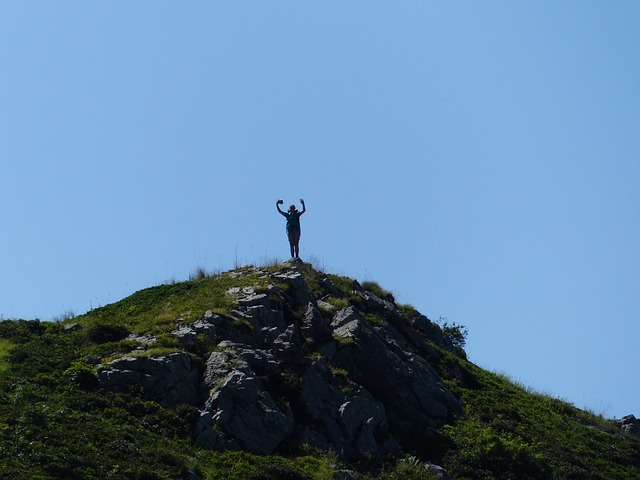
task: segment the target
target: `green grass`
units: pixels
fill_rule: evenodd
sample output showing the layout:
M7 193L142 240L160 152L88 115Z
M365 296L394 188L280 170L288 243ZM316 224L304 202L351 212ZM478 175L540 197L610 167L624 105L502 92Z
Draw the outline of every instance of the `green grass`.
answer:
M248 270L245 276L234 278L227 274L221 274L199 278L180 283L157 286L142 290L116 303L95 309L85 315L75 317L74 322L88 325L98 323L125 327L131 332L142 333L150 333L156 336L169 333L175 328L176 323L192 321L202 317L207 310L223 315L229 315L235 306L235 299L225 293L231 287L252 286L257 289L266 289L268 280L260 277L260 272Z
M380 327L384 327L388 325L387 321L384 320L379 314L369 313L364 313L363 315L365 319L366 320L372 324L372 325Z
M347 308L349 305L349 301L345 298L328 297L327 302L328 303L333 306L337 310L341 310ZM326 312L329 313L334 313L332 312Z
M369 281L364 281L361 285L363 289L372 293L381 299L387 299L385 300L395 301L393 294L389 291L383 288L376 282L368 280Z
M8 370L9 366L10 366L7 359L12 346L12 344L9 340L0 338L0 374L1 374Z
M249 479L258 480L278 479L299 480L331 480L335 478L336 459L330 454L323 452L315 452L291 458L283 457L253 455L246 452L214 452L200 451L195 462L195 470L199 472L204 480L226 479L231 480L245 480Z
M450 354L443 354L446 371L456 363L471 375L476 383L473 387L460 385L458 381L450 379L446 383L461 399L466 414L443 429L455 446L446 456L445 465L456 478L490 479L498 478L542 479L587 478L614 478L639 479L640 444L619 436L614 422L576 408L571 404L544 394L534 393L500 375L489 372Z

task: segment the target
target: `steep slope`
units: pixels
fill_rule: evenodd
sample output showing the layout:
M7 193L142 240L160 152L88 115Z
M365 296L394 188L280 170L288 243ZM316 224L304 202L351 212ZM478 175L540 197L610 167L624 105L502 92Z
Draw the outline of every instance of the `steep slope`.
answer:
M456 478L640 478L640 447L636 436L623 433L615 422L598 418L551 397L531 393L466 361L457 327L443 329L410 306L396 305L392 295L371 282L362 285L351 279L319 272L309 265L298 261L264 268L248 267L193 281L150 288L66 322L52 323L8 321L0 323L4 359L0 364L2 384L0 402L2 470L10 478L335 478L341 465L352 465L350 473L342 468L339 478L430 478L431 474Z

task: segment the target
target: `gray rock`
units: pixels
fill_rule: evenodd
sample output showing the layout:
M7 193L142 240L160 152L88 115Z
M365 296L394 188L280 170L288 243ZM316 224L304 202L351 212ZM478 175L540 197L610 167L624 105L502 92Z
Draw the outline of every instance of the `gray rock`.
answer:
M335 297L341 297L343 296L341 291L333 284L329 278L325 275L322 279L322 285L325 290L326 291L331 295Z
M285 272L274 275L275 280L287 283L290 285L292 294L295 302L300 305L305 305L314 300L309 290L306 282L303 276L297 271L290 270Z
M253 287L234 287L227 290L226 294L235 298L239 306L231 312L235 319L250 323L252 329L250 335L250 341L259 347L263 347L269 344L272 339L264 335L276 327L281 334L286 327L283 311L279 302L274 302L277 308L271 308L271 304L270 295L274 296L278 295L279 291L276 286L270 285L267 290L269 294L256 292ZM236 335L229 335L239 340L240 336L235 331Z
M323 449L334 444L344 443L344 432L338 422L339 408L346 400L346 396L340 389L340 383L334 378L325 362L320 360L309 367L303 377L303 382L299 400L311 422L306 426L304 438L300 441L313 447Z
M336 330L339 329L345 325L350 323L355 320L358 320L362 318L360 314L354 306L350 306L346 308L339 311L335 314L330 326L334 329L334 333L337 333ZM348 330L343 330L341 335L343 334L348 336L352 336L348 332Z
M183 479L184 480L201 480L201 477L192 469L190 469L184 474Z
M71 332L80 330L83 328L80 324L76 323L68 323L61 326L65 333L66 332Z
M371 292L367 291L361 291L355 290L354 293L363 299L368 306L368 310L376 311L382 314L385 319L392 320L398 320L403 317L402 313L394 303L386 299L382 299Z
M336 472L334 476L335 480L357 480L359 477L356 473L350 470L345 469L341 469Z
M251 318L256 329L269 328L274 327L284 331L285 324L282 310L275 310L265 306L260 305L258 306L254 306L248 307L244 310L249 316Z
M341 344L333 358L333 362L338 366L348 371L353 381L365 387L376 399L384 404L390 419L390 428L397 433L403 435L410 431L418 435L425 435L430 427L438 427L445 423L452 413L462 411L459 402L446 389L438 376L424 359L416 355L392 349L381 334L377 332L371 324L363 319L353 306L335 314L332 325L335 326L334 335L349 340Z
M189 348L196 345L196 335L203 335L213 341L217 338L218 333L218 329L225 321L224 317L213 313L211 310L208 310L203 317L190 324L179 324L172 332L172 334L177 337L180 343L183 348Z
M248 307L262 306L267 307L269 306L269 298L267 294L263 293L258 293L253 287L247 286L245 287L233 287L227 290L226 295L235 297L235 298L239 306Z
M308 362L306 358L305 358L301 341L301 337L300 330L296 324L292 324L280 335L273 341L273 349L277 357L282 361L290 365L301 365Z
M141 391L143 398L154 400L166 407L173 407L182 403L196 405L200 404L199 376L198 372L187 353L175 353L167 356L147 357L123 357L101 366L98 370L98 380L102 387L118 392Z
M625 433L631 435L640 435L640 421L633 415L627 415L621 419L617 422L620 429Z
M419 315L414 318L410 322L413 328L423 334L432 342L439 347L450 352L455 352L453 345L443 334L441 328L423 315Z
M384 407L382 404L371 397L368 392L364 391L365 395L351 397L339 407L339 423L343 429L345 434L350 441L356 448L359 454L376 455L379 449L375 436L375 432L386 429L387 418Z
M442 467L434 464L426 463L424 466L425 470L432 475L435 480L450 480L450 476L446 470Z
M157 342L157 338L153 335L149 334L138 335L133 333L127 337L127 340L134 341L143 345L151 345Z
M206 449L215 450L222 450L226 448L227 443L223 437L214 427L212 416L210 411L202 411L195 427L195 434L201 446Z
M317 344L328 341L331 337L331 333L330 322L323 317L319 309L311 302L309 302L303 318L301 330L303 336L311 338ZM326 304L332 307L330 304Z
M323 310L327 312L335 313L336 309L337 310L335 306L328 302L324 300L319 300L315 303L317 303L318 308Z
M347 395L339 388L342 382L333 375L324 361L319 360L308 369L303 379L303 387L299 399L311 421L302 431L300 442L316 448L338 450L351 457L378 454L382 449L375 436L386 431L387 419L384 406L376 400L363 388L354 385L352 394Z
M293 432L294 424L293 412L288 404L283 407L278 406L253 369L263 370L267 373L278 368L278 364L268 352L246 349L239 345L225 344L227 351L213 352L208 360L205 375L205 383L210 389L209 397L205 404L205 411L210 413L210 429L215 429L224 435L228 444L231 439L244 449L261 454L271 454ZM219 444L218 439L207 430L206 421L209 417L202 414L199 433L200 441L202 445Z

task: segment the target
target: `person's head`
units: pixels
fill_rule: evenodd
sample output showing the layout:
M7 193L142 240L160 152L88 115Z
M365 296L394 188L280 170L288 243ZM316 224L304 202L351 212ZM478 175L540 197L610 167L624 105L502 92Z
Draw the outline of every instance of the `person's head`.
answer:
M288 210L289 212L293 212L297 210L295 205L291 204Z

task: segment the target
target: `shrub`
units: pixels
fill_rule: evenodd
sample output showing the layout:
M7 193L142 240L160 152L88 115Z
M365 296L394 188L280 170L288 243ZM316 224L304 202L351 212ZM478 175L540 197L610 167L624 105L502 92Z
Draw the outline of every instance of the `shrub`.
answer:
M442 330L443 335L449 340L454 347L462 349L465 345L468 332L467 328L465 326L454 323L449 323L446 317L440 317L438 322Z
M374 477L367 476L366 479L375 478L381 480L435 480L436 477L430 472L427 469L424 463L418 458L409 454L392 465L386 465L382 472Z
M87 336L90 341L97 343L115 342L125 338L130 334L127 328L123 326L103 324L95 324L88 327Z
M92 390L98 387L99 383L97 377L94 372L92 367L80 362L73 362L71 366L65 370L63 374L66 380L70 383L77 386L82 389L87 390Z
M492 479L545 479L549 478L549 466L545 463L543 455L536 450L535 446L526 442L520 437L509 432L501 433L475 419L461 420L456 427L445 427L445 431L449 432L457 448L447 455L446 462L448 469L454 476L463 478Z

